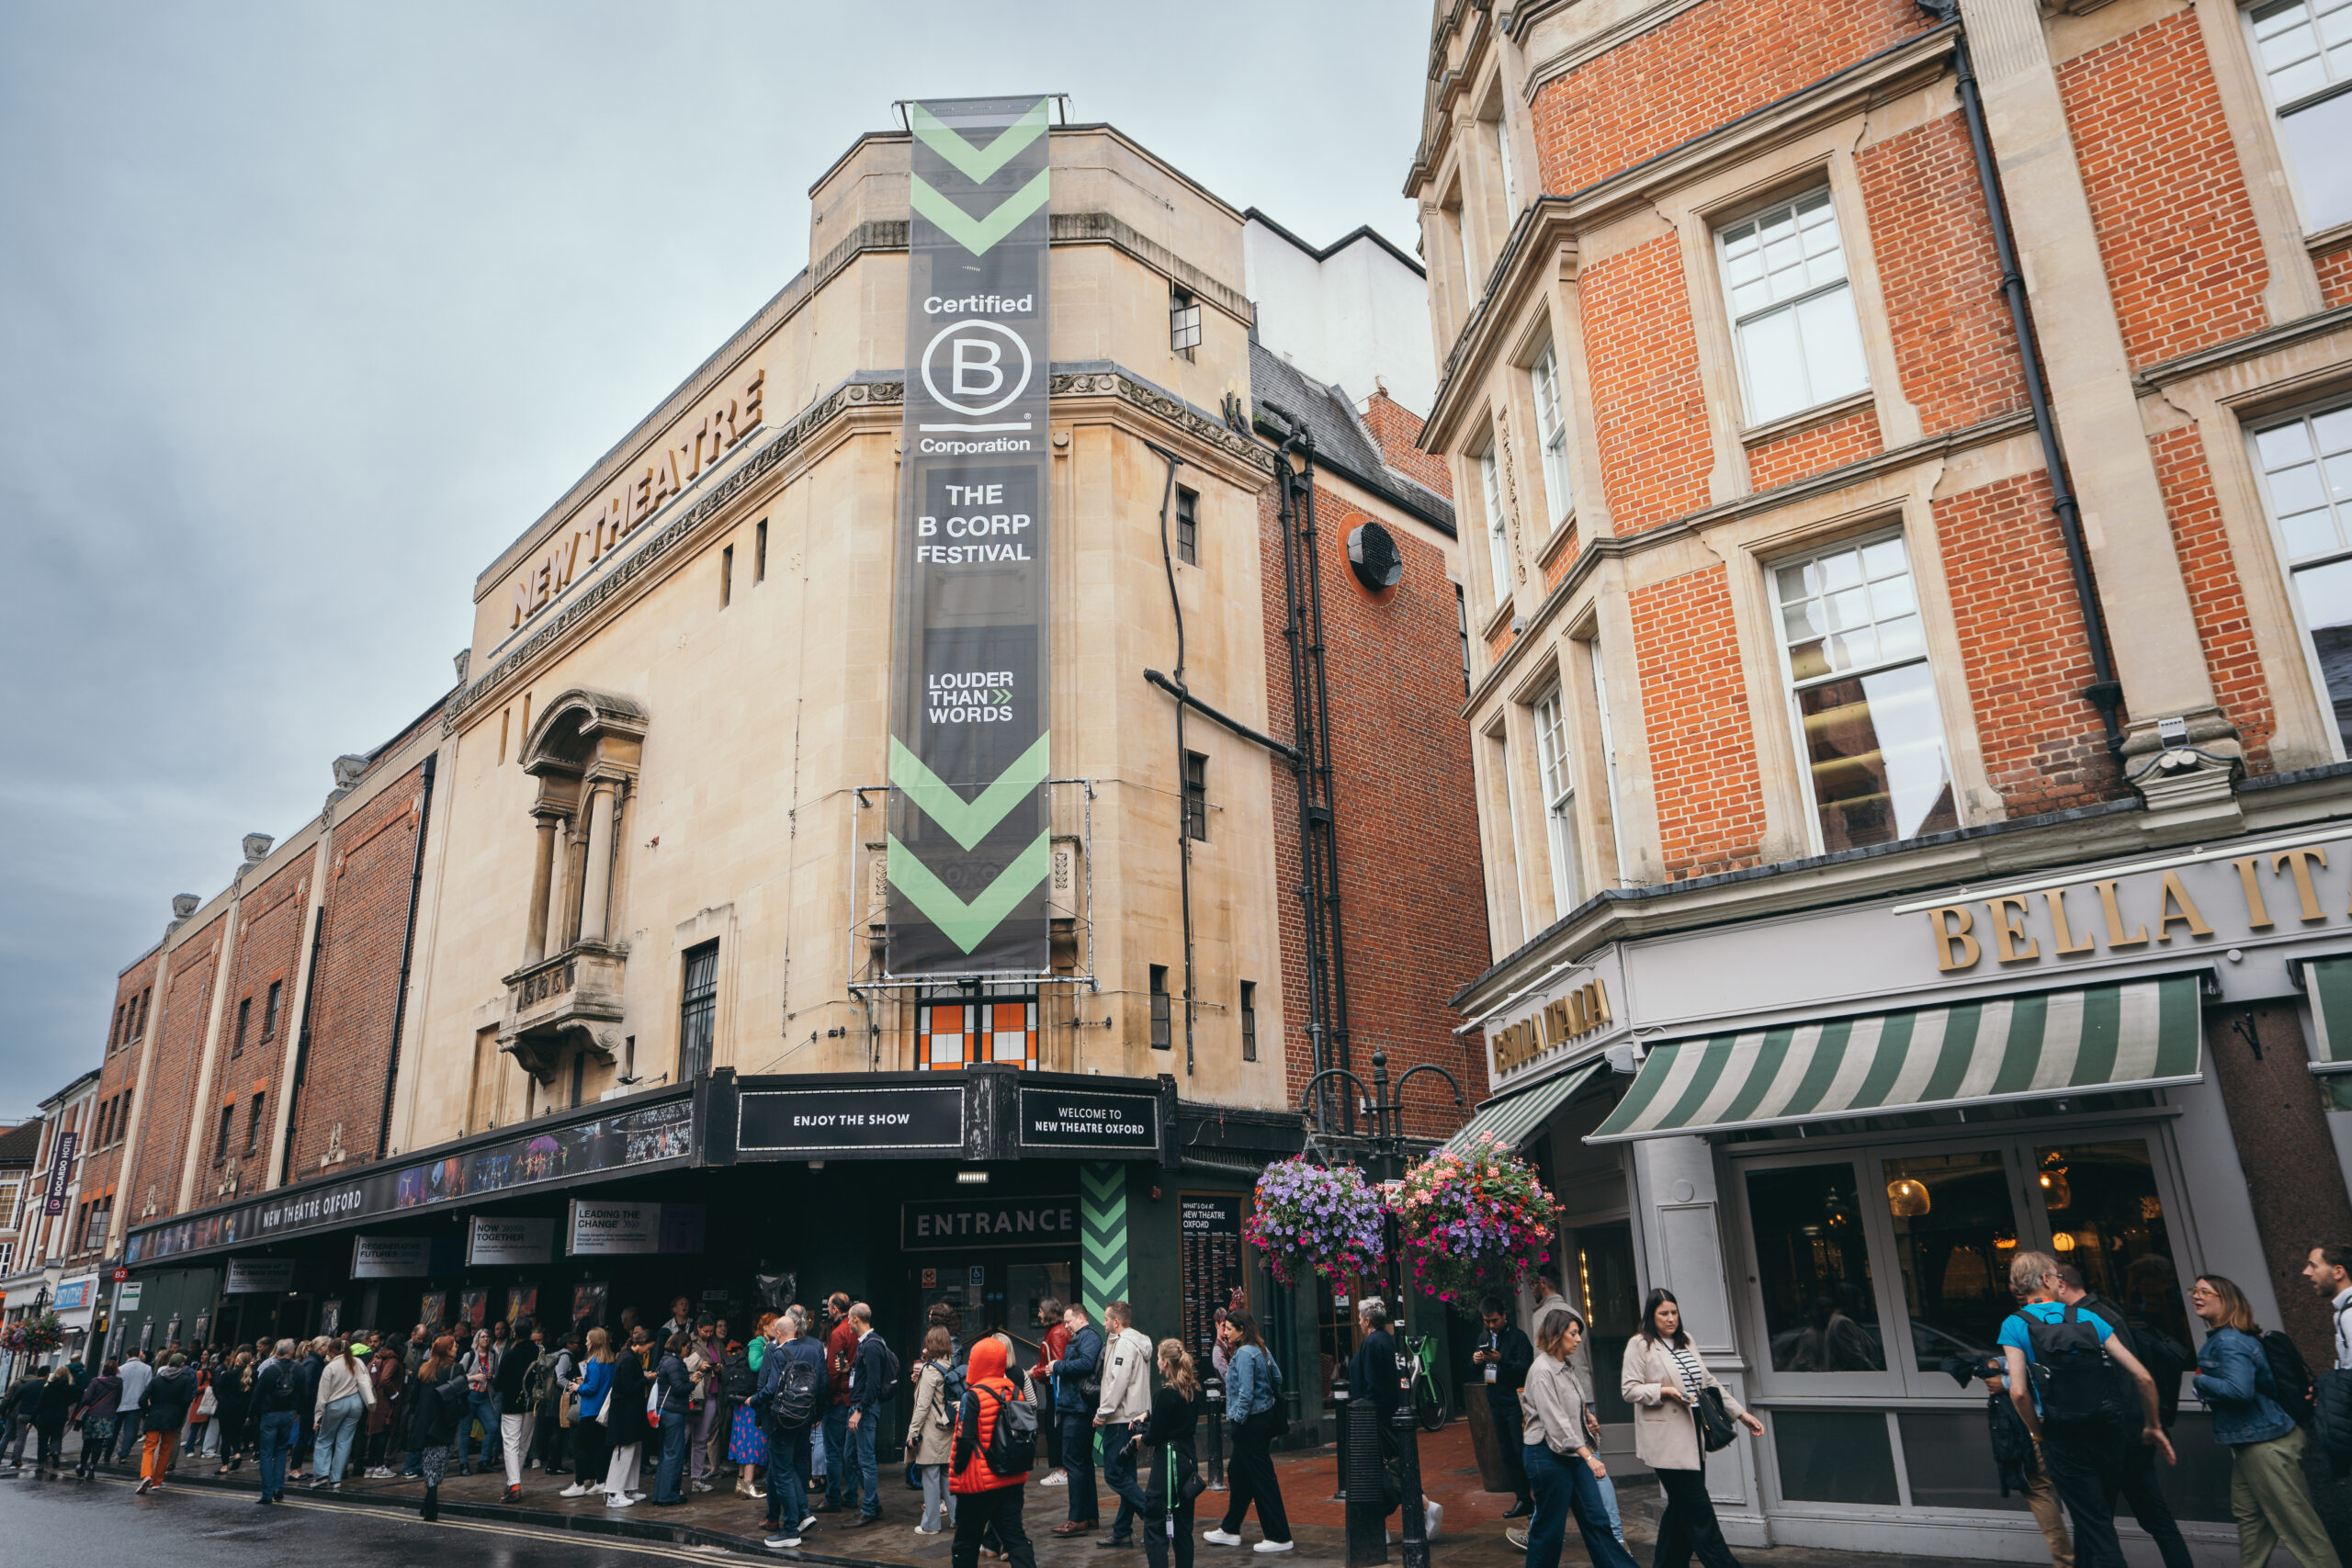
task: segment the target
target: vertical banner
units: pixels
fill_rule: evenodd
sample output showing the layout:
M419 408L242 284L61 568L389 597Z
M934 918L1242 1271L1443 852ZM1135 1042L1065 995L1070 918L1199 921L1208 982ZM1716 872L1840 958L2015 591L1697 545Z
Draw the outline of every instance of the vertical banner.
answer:
M1045 971L1050 960L1045 885L1051 857L1044 784L1050 774L1048 682L1048 98L940 99L909 105L912 143L906 377L896 588L888 857L888 970L899 976Z

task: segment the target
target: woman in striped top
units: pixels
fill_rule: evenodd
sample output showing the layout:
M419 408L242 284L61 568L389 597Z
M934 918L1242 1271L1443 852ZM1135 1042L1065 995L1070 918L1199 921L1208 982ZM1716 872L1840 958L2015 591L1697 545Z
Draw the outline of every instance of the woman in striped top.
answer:
M1623 1360L1622 1394L1634 1409L1635 1451L1657 1472L1666 1501L1652 1568L1684 1568L1694 1554L1708 1568L1739 1568L1721 1532L1706 1484L1695 1406L1704 1387L1721 1391L1726 1412L1754 1435L1762 1435L1762 1423L1724 1391L1690 1345L1674 1294L1661 1287L1649 1292L1637 1335L1628 1343Z

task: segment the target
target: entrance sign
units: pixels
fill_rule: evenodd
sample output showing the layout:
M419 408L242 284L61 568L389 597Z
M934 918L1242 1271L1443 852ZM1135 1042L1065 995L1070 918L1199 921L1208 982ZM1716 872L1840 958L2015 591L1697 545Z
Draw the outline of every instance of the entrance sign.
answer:
M467 1258L468 1266L531 1265L551 1261L554 1222L548 1218L500 1218L474 1216L471 1223Z
M741 1100L737 1141L738 1152L867 1153L886 1151L960 1153L963 1147L964 1086L955 1081L944 1085L743 1091Z
M1023 1086L1020 1091L1020 1141L1023 1149L1056 1150L1098 1155L1108 1153L1152 1154L1158 1151L1159 1105L1158 1096L1099 1092L1081 1089L1068 1090Z
M1012 1247L1078 1247L1080 1237L1078 1201L1074 1196L1035 1198L1023 1197L996 1200L958 1200L910 1201L902 1204L901 1250L966 1250Z
M227 1268L223 1294L253 1294L283 1292L293 1290L295 1269L293 1259L231 1259Z
M619 1202L574 1200L570 1206L567 1252L571 1257L695 1252L703 1250L704 1205L695 1203Z
M888 971L896 976L1038 973L1049 968L1046 883L1051 855L1043 787L1051 772L1048 725L1048 98L925 100L909 106L912 150L901 494L897 545L887 918Z

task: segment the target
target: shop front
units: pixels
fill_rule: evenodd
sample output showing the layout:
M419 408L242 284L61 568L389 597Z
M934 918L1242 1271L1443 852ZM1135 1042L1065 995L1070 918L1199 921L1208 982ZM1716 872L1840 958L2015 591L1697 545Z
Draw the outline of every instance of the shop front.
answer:
M1947 1364L1990 1353L2009 1311L2008 1262L2021 1250L2049 1251L2187 1357L2201 1338L2185 1300L2200 1272L2235 1279L2263 1322L2302 1332L2316 1304L2295 1275L2306 1247L2342 1230L2352 1213L2342 1158L2335 1040L2352 1040L2352 854L2340 831L2044 873L2032 880L1726 924L1627 942L1492 995L1484 1020L1502 1090L1476 1122L1529 1146L1562 1194L1570 1287L1591 1310L1606 1420L1621 1349L1651 1285L1674 1290L1702 1353L1767 1423L1767 1436L1712 1458L1710 1484L1736 1540L2029 1562L2047 1554L2021 1497L2000 1495L1980 1382L1962 1383ZM2233 1554L2226 1455L2184 1379L2165 1489L2200 1561ZM1588 986L1607 1006L1564 1007L1561 998Z

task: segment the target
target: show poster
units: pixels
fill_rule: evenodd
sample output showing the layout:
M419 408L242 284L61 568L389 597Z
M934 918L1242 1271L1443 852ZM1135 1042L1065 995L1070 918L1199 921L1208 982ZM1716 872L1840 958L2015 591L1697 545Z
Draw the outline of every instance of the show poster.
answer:
M1046 887L1051 855L1045 784L1049 776L1048 284L1050 98L1023 97L921 100L907 107L913 135L902 473L896 579L888 885L888 968L892 975L1037 974L1050 967Z

